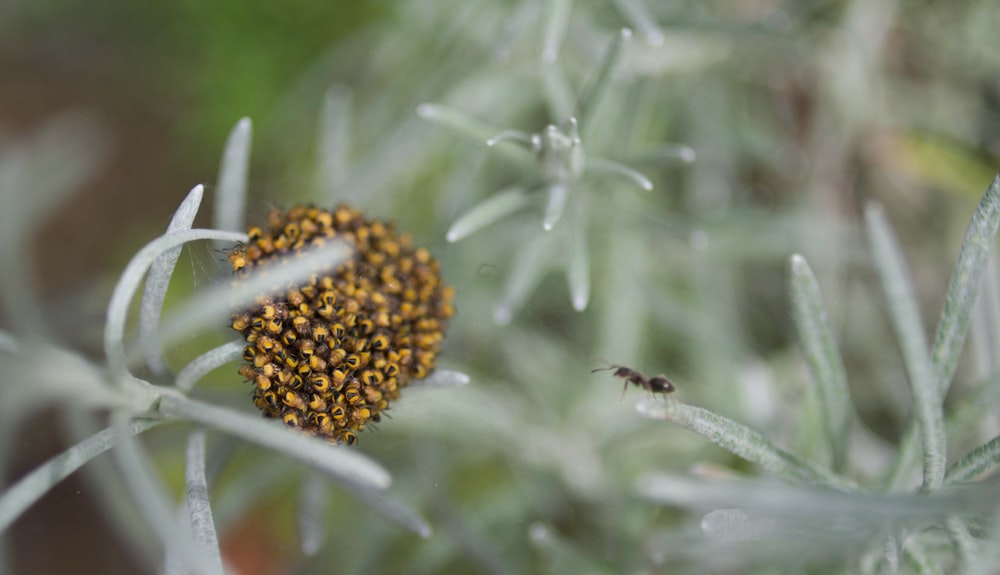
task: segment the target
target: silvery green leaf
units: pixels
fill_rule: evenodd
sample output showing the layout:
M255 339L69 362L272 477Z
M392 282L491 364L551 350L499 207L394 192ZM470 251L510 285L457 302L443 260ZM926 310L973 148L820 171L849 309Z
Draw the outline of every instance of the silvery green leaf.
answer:
M968 332L971 314L982 283L982 275L987 267L987 260L993 250L1000 221L1000 175L997 175L989 186L973 215L962 245L955 268L950 280L932 348L932 357L936 382L939 394L943 397L949 389Z
M520 144L526 148L535 151L538 143L537 138L532 134L518 130L504 130L487 139L485 144L489 147L493 147L503 142L515 142Z
M153 263L147 275L140 306L138 330L146 365L154 374L162 376L168 371L164 362L158 334L158 327L160 316L174 269L182 248L178 246L160 255ZM192 189L175 212L167 228L167 232L190 229L198 212L203 196L203 186L199 184Z
M636 186L646 191L651 191L654 187L651 181L639 172L623 164L609 160L596 157L588 157L586 164L586 172L599 175L624 177Z
M569 187L563 183L555 183L548 186L548 200L543 221L543 228L546 232L552 230L555 225L562 217L565 211Z
M983 274L982 287L972 311L969 339L973 362L973 374L976 379L980 379L1000 371L1000 358L995 352L1000 342L1000 258L997 253L993 253L986 261L987 268Z
M189 516L192 536L197 547L211 565L219 572L223 571L218 539L212 513L205 473L205 431L198 429L189 434L185 465L186 495L186 505Z
M388 492L374 490L368 486L361 485L351 481L343 482L343 487L381 516L391 522L425 539L429 538L434 533L429 523L407 503Z
M139 384L126 390L108 385L107 375L103 367L90 362L77 353L55 346L36 341L30 345L30 352L0 355L0 373L3 373L5 384L0 386L0 423L9 424L21 418L35 415L35 410L63 405L77 409L142 408L143 402L155 399L154 395L146 393L145 385ZM130 385L132 381L125 381L122 385Z
M470 377L466 374L458 371L443 369L436 369L424 379L415 380L411 383L411 387L454 387L466 385L470 382Z
M946 445L943 422L942 399L935 383L926 336L923 330L919 309L902 254L880 207L871 204L865 211L865 221L872 247L876 268L881 278L891 320L899 342L913 395L914 413L921 436L923 451L923 490L932 491L940 486L945 472Z
M551 234L540 234L525 242L521 249L515 256L511 266L511 271L501 300L494 309L494 321L500 325L506 325L510 323L514 314L523 304L527 297L538 284L549 267L553 249L553 242Z
M522 188L512 187L503 190L492 195L475 206L458 218L449 229L446 237L449 242L456 242L489 225L519 210L528 204L530 198Z
M820 410L833 462L833 470L844 471L850 432L851 407L845 369L834 338L818 284L806 260L801 255L795 254L789 260L789 282L792 306L792 314L801 347L808 364L820 403Z
M192 229L170 232L152 241L145 246L134 256L120 276L111 297L106 314L104 341L105 352L112 375L117 379L121 378L127 371L124 341L125 324L130 303L148 269L159 256L185 243L198 240L211 239L230 241L245 241L246 235L242 233L200 229Z
M521 0L508 16L505 21L500 37L493 40L493 56L497 61L505 62L510 59L511 53L517 45L522 44L526 36L533 33L534 23L541 20L542 4L534 0Z
M987 267L986 262L992 252L1000 222L1000 174L992 181L976 209L965 235L955 268L952 274L930 354L932 362L937 393L943 398L950 387L969 329L972 310L982 283L982 275ZM907 476L915 456L917 442L913 440L914 430L912 426L904 436L896 463L887 483L890 489L898 489Z
M560 47L565 36L569 22L572 0L547 0L544 18L545 24L544 36L541 57L543 62L552 63L557 61Z
M297 526L302 553L307 556L315 556L320 550L327 539L326 516L329 509L328 487L326 478L318 471L308 473L301 487Z
M242 340L235 340L206 352L197 357L188 364L177 374L174 384L177 388L189 392L199 380L213 370L221 366L241 358L246 343Z
M246 208L247 184L252 133L252 124L249 118L243 117L237 123L228 136L221 163L213 213L214 227L221 230L232 231L244 230L245 225L244 221Z
M602 97L609 87L620 62L622 53L632 37L632 31L628 28L622 28L612 38L602 57L595 79L584 89L580 97L577 115L585 128L590 125L590 115Z
M743 425L705 409L683 404L668 397L666 400L644 400L637 404L638 411L647 417L672 421L704 437L713 443L740 457L784 478L803 483L828 486L844 490L853 490L858 487L850 480L813 465L795 455L776 446L760 434Z
M773 526L765 522L755 521L753 517L744 510L738 508L713 510L702 517L700 525L702 530L707 536L717 539L730 541L749 540L770 536L774 534Z
M615 0L615 3L625 19L642 35L647 43L654 45L662 44L664 37L662 30L650 13L648 9L642 0Z
M307 464L327 473L339 481L350 481L376 489L385 489L391 482L391 477L385 469L359 451L342 446L336 446L288 429L276 422L191 400L179 395L165 394L160 400L158 407L159 412L169 417L189 420L242 438L296 458Z
M350 163L349 159L350 153L352 117L352 91L345 86L338 85L330 88L325 97L320 121L318 142L317 175L318 204L323 205L334 205L338 188L346 179Z
M116 445L117 437L113 429L107 428L81 441L24 476L0 493L0 533L4 530L54 486L91 460ZM147 419L139 419L129 422L127 434L136 435L160 424L162 421Z
M417 115L427 121L452 130L479 143L485 143L488 147L496 149L499 153L517 165L526 168L533 165L533 140L530 134L527 148L519 145L500 145L507 141L522 142L522 138L514 135L522 132L515 130L500 130L476 119L452 107L433 103L423 103L417 107Z
M423 103L418 106L417 115L423 119L438 125L449 128L478 142L485 142L489 140L501 131L475 119L449 106L432 103Z
M997 483L960 489L943 489L921 496L844 492L816 486L808 486L750 479L722 480L685 475L651 474L640 478L636 487L640 496L660 504L697 511L735 510L723 532L727 537L716 540L701 537L701 541L694 541L696 551L688 556L683 542L678 546L665 546L672 558L692 556L702 564L715 553L735 554L729 559L739 559L742 565L758 563L773 566L785 560L800 561L810 556L850 557L863 548L875 546L883 561L898 562L901 538L896 534L919 534L932 526L941 525L951 513L975 513L995 506L993 502L998 493ZM740 521L737 513L745 514L745 521Z
M581 312L587 308L590 298L590 261L586 230L586 208L579 205L570 224L571 228L566 251L566 277L573 307L576 311Z
M944 478L946 483L966 482L974 479L988 470L996 467L1000 462L1000 435L974 449L961 459L948 468Z
M221 565L214 564L196 547L186 532L177 521L168 493L153 470L151 463L141 447L130 432L130 414L119 412L112 415L112 430L116 436L117 444L113 453L122 472L121 476L138 509L159 539L164 549L174 550L180 559L195 573L207 575L214 574L222 575Z
M640 477L636 485L637 491L642 497L665 504L693 510L711 510L723 508L737 508L767 512L777 517L800 518L820 523L842 518L864 524L881 526L906 523L914 525L929 524L944 520L948 515L974 512L986 506L993 507L992 502L1000 491L1000 485L983 483L967 487L943 489L917 498L910 494L876 494L856 491L848 492L817 485L791 484L770 480L748 479L730 479L722 480L662 473L652 473Z
M559 64L553 61L543 64L542 77L550 117L555 118L560 122L573 116L576 110L575 99L565 74ZM569 0L553 0L556 2Z
M697 159L697 153L693 148L687 145L679 144L661 144L653 148L634 155L630 156L630 162L637 164L655 166L661 166L679 163L688 164L694 163Z

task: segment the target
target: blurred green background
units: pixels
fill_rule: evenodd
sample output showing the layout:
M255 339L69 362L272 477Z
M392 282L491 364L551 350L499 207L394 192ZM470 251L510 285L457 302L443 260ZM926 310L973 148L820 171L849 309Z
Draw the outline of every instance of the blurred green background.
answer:
M854 403L877 448L853 463L852 473L863 479L885 468L879 454L899 438L910 409L905 379L857 221L867 201L882 202L906 251L928 328L932 330L964 227L998 164L1000 152L1000 8L993 2L727 0L704 2L502 2L481 6L459 2L227 2L8 2L0 7L0 146L16 142L60 114L81 113L96 119L107 154L99 172L37 236L35 261L51 320L70 344L93 354L109 289L130 254L164 228L177 204L196 182L213 186L228 130L244 115L254 120L248 220L258 221L270 206L330 199L315 188L316 134L327 89L348 93L349 158L336 193L407 229L441 259L460 308L441 362L473 376L469 389L407 393L378 433L365 433L360 447L394 472L396 493L427 516L437 533L426 541L392 527L333 489L328 545L314 558L302 557L293 532L302 469L273 474L273 455L210 435L220 453L217 495L231 506L222 534L227 559L251 573L362 572L563 572L581 566L596 572L672 572L685 562L657 564L657 544L682 516L637 500L630 492L642 471L683 470L704 462L752 472L690 433L636 416L634 388L621 401L618 381L591 371L607 361L670 374L684 402L702 405L750 425L791 450L822 461L816 409L787 314L785 263L791 253L804 253L819 277L848 369ZM458 243L446 244L444 233L457 216L503 186L537 183L538 171L466 136L417 118L420 103L440 102L494 127L535 133L566 120L566 104L592 84L609 40L625 25L634 29L620 66L581 129L585 151L627 163L654 181L652 193L612 180L584 177L572 192L587 214L592 304L581 314L571 309L559 258L509 326L496 326L492 312L519 265L516 250L541 233L540 205ZM130 554L117 529L80 531L114 514L80 496L88 484L76 478L60 487L14 528L15 556L24 573L151 571L158 559ZM191 247L178 270L170 305L182 305L185 295L225 276L224 254ZM165 430L151 436L166 475L180 485L184 430ZM204 387L204 396L239 409L251 409L234 367ZM17 468L26 470L58 447L58 429L42 424L23 446ZM962 367L955 390L991 372L992 341ZM175 367L231 335L221 329L170 351ZM569 10L555 65L542 57L554 12ZM693 147L699 158L690 166L663 152L670 142ZM530 536L534 524L547 525L561 542Z

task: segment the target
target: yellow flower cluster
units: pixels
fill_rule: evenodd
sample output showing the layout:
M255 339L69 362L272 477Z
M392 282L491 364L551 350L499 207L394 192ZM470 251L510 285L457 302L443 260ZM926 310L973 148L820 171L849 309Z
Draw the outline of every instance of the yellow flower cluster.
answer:
M410 381L430 374L446 329L447 319L453 315L453 289L441 283L438 263L425 248L412 248L409 236L398 234L392 223L366 219L360 211L343 204L332 211L302 206L270 212L267 228L250 227L248 244L235 247L228 255L234 271L241 279L266 271L279 261L337 238L353 247L353 256L335 269L311 276L310 281L256 297L253 305L232 315L232 328L240 332L247 341L239 373L254 384L253 403L267 417L280 419L287 425L330 440L351 445L357 442L356 432L380 418L380 414Z

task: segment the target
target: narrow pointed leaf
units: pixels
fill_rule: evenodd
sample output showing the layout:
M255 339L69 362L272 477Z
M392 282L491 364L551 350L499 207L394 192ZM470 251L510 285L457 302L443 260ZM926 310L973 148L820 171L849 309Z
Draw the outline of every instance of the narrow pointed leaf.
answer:
M143 277L154 261L162 254L185 243L198 240L211 239L230 241L246 241L246 234L240 233L201 229L191 229L170 232L152 241L145 246L134 256L120 276L109 303L105 323L104 346L111 373L117 379L127 372L124 345L124 335L128 309Z
M653 400L643 400L637 406L639 412L647 417L672 421L704 437L713 443L740 457L784 478L808 484L823 485L845 490L853 490L857 488L853 482L809 463L795 455L776 446L759 433L741 424L702 408L686 405L671 399L665 401Z
M715 509L726 508L755 509L769 512L774 516L800 517L827 524L835 517L854 517L860 523L872 523L885 526L895 522L909 522L943 521L949 514L982 511L983 506L990 505L998 493L998 485L982 483L970 488L942 490L923 496L846 492L819 486L795 485L770 480L750 479L729 479L723 480L659 473L640 476L635 488L641 496L663 503L690 509Z
M301 489L298 519L298 527L300 543L303 554L307 556L316 555L322 548L326 541L327 535L326 521L329 504L327 479L319 471L313 471L307 475Z
M576 112L576 105L572 89L561 66L556 63L547 63L542 70L542 77L546 102L548 106L550 117L554 118L560 123L573 117Z
M797 253L789 259L790 290L793 316L801 347L807 361L820 403L820 409L826 436L833 459L833 469L839 472L843 470L846 463L846 453L849 441L850 401L846 378L846 372L831 329L818 284L806 260Z
M590 115L610 85L621 59L622 53L633 35L629 28L623 28L613 37L601 60L596 76L579 98L578 115L582 124L586 127L590 125Z
M147 367L155 374L161 376L166 374L167 368L164 362L158 334L158 327L160 316L174 269L182 248L178 246L160 255L153 263L147 275L140 306L139 319L139 336ZM167 232L191 229L201 204L204 188L199 184L192 189L177 209L168 226Z
M645 4L640 0L615 0L615 3L624 17L644 38L649 44L656 45L662 44L664 40L664 35L662 30L650 13Z
M534 150L537 145L537 138L532 134L518 130L505 130L486 140L486 145L492 147L504 142L514 142L519 143L529 149Z
M511 271L501 300L494 310L494 321L500 325L506 325L510 323L514 314L523 304L527 297L538 284L547 270L552 253L552 243L550 234L542 234L525 243L516 256L511 266Z
M533 148L527 148L517 145L499 145L508 140L518 140L514 138L508 138L497 140L496 135L506 132L478 120L452 107L433 103L423 103L417 107L417 115L427 121L452 130L459 134L492 148L520 167L528 168L535 165Z
M252 124L249 118L244 117L239 120L228 137L221 164L213 216L215 228L228 231L238 231L245 229L245 217L249 160L252 136Z
M952 274L932 347L931 355L937 392L942 399L950 387L969 328L972 309L977 298L986 264L995 244L997 231L1000 226L1000 173L990 184L973 215L962 245L955 268ZM886 482L889 490L897 490L907 478L916 458L916 450L919 444L915 439L916 428L911 425L904 436L896 462Z
M997 232L1000 225L1000 173L991 183L973 215L962 245L956 266L950 280L932 349L932 358L935 378L939 394L943 397L949 389L968 332L972 309L982 284L982 275L995 244Z
M971 451L964 457L948 468L945 477L946 483L962 482L969 481L1000 464L1000 435Z
M924 333L919 309L902 254L880 207L872 205L865 212L865 219L871 243L876 267L881 279L887 302L890 318L898 339L914 398L914 413L920 433L923 452L923 489L930 492L939 487L944 477L946 456L946 447L943 422L942 399L935 384L926 337Z
M529 198L526 192L520 188L515 187L505 189L492 195L478 204L458 218L449 229L446 237L449 242L456 242L489 225L521 209L528 204Z
M199 380L213 370L221 366L241 358L246 343L242 340L236 340L215 348L204 353L193 360L178 373L174 383L176 387L184 391L190 391Z
M106 428L71 447L43 464L0 493L0 533L4 530L54 486L95 457L105 452L116 445L117 438L113 429ZM141 433L164 422L156 420L143 419L130 422L126 433L133 435Z
M689 164L694 163L697 158L697 154L695 150L688 145L678 144L663 144L656 147L629 157L630 162L634 164L647 165L655 167L671 165L678 163Z
M178 557L185 562L188 568L196 573L206 575L222 575L221 566L214 565L196 548L185 530L181 528L172 510L173 506L166 490L153 470L152 465L147 456L129 431L130 415L123 412L112 415L112 428L116 434L118 443L113 453L121 469L124 485L129 489L138 509L160 540L164 549L176 550Z
M385 489L391 482L390 476L384 468L357 450L329 444L321 440L288 429L276 422L191 400L179 395L165 394L159 404L159 411L165 416L190 420L210 428L217 429L298 459L309 465L326 472L339 481L351 481L377 489Z
M558 53L568 27L572 3L571 0L548 0L546 5L545 20L545 29L541 57L543 62L552 63L558 59Z
M351 136L351 114L352 94L349 88L340 85L332 87L327 93L324 102L318 138L317 179L318 201L319 205L334 205L336 198L337 189L346 179L350 164L349 159Z
M432 123L451 129L460 134L479 142L485 142L502 131L493 127L451 107L433 103L423 103L416 108L418 116Z
M1000 341L1000 257L994 252L986 261L987 268L982 279L982 287L972 311L972 320L970 324L969 342L972 354L972 373L975 378L980 379L1000 370L1000 357L995 352Z
M700 527L706 536L721 540L735 541L759 539L773 535L773 523L766 521L759 521L742 509L719 509L708 513L701 520Z
M415 380L411 383L411 387L453 387L462 386L468 384L470 380L468 375L458 371L443 369L435 369L430 375L423 379Z
M584 209L577 209L572 220L572 228L566 252L567 256L566 277L573 307L576 311L581 312L587 308L590 296L590 261L586 230L586 214Z
M978 427L983 419L1000 401L1000 374L995 374L976 385L974 391L960 401L948 414L945 420L946 435L950 437L960 437L967 436ZM919 446L919 435L914 432L915 426L911 426L903 438L894 466L885 482L886 490L891 492L898 491L905 486L904 481L909 478L909 471L915 468Z
M983 418L993 411L1000 402L1000 371L978 382L970 393L957 402L948 414L945 421L947 434L950 437L967 437L982 424Z
M407 503L391 494L386 492L373 490L369 487L348 481L343 483L344 488L384 518L398 526L426 539L432 535L432 529L428 522Z
M194 431L189 435L185 466L186 492L186 505L190 520L191 532L196 546L206 559L218 572L222 572L222 561L209 497L205 471L205 432L199 429Z
M625 178L638 187L646 191L651 191L654 187L651 181L639 172L623 164L609 160L595 157L588 157L586 167L587 172L594 174L616 176Z
M550 231L559 222L565 211L569 188L564 184L553 184L548 187L548 201L543 222L543 230Z

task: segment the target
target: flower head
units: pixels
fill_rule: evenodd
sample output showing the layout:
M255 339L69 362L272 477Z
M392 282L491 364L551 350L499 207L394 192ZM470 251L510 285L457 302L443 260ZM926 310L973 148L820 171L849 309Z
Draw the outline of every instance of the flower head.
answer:
M425 248L413 248L409 236L398 234L392 223L366 219L360 211L344 204L331 211L302 206L270 212L266 228L250 227L247 244L231 250L230 260L238 282L253 275L276 273L272 290L257 296L251 306L235 310L231 325L247 340L240 373L254 384L253 402L266 417L281 419L286 425L342 443L355 444L358 432L371 422L379 422L380 414L410 381L428 376L432 369L449 319L453 314L453 288L441 284L439 265ZM354 250L354 257L332 269L318 270L303 284L281 282L277 272L287 259L334 240L347 242Z

